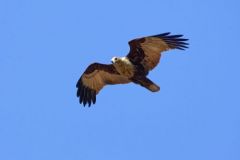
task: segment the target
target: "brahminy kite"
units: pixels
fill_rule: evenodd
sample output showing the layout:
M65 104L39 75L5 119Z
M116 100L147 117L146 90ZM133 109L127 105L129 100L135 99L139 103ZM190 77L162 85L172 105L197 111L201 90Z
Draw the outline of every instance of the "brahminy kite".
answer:
M183 35L170 35L170 32L166 33L150 36L134 39L129 42L130 50L126 57L113 57L111 60L112 64L106 64L94 63L89 65L78 81L76 86L77 88L77 97L79 97L79 102L85 106L87 103L90 108L91 104L96 104L96 96L104 86L108 85L121 84L126 84L132 82L136 84L140 85L153 92L156 92L160 90L160 87L150 80L147 76L149 72L156 67L160 60L162 52L172 49L178 49L183 50L188 48L188 43L185 42L189 39L182 38Z

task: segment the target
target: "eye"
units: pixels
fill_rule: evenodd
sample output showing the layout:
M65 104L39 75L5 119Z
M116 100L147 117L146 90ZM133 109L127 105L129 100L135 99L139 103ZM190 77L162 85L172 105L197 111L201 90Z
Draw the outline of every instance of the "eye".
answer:
M117 59L115 56L114 60L116 61Z

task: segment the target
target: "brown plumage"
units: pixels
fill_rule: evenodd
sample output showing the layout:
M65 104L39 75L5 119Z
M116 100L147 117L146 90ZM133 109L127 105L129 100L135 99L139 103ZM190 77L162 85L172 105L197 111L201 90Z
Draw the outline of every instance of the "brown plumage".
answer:
M90 106L96 102L96 96L102 88L106 85L120 84L124 84L132 82L140 85L148 89L153 92L156 92L160 90L160 87L155 84L149 79L146 77L149 71L155 68L159 62L161 57L161 53L170 49L178 49L183 50L187 48L188 43L186 43L187 39L183 39L181 35L170 35L170 33L164 33L162 34L156 35L135 39L129 42L130 47L130 51L126 57L120 58L114 57L112 60L113 64L109 65L96 63L90 65L83 74L78 81L76 87L78 88L77 93L77 97L79 97L79 102L85 106L87 104Z

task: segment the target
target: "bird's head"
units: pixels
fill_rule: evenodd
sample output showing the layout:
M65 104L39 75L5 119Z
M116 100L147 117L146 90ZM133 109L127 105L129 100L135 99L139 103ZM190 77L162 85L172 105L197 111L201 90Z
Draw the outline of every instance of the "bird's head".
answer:
M113 57L111 60L112 63L114 64L120 61L121 59L117 57Z

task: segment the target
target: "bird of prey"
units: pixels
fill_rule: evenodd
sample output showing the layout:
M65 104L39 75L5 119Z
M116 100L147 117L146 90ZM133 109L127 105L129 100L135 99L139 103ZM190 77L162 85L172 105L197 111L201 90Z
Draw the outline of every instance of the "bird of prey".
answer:
M108 85L121 84L126 84L132 82L136 84L140 85L153 92L156 92L160 90L160 87L150 80L147 76L149 72L156 67L160 60L162 52L172 49L178 49L183 50L188 48L188 43L185 42L189 39L182 38L183 35L171 35L170 32L160 34L151 36L134 39L128 42L130 50L126 57L113 57L111 60L112 64L106 64L94 63L89 65L78 81L76 85L77 89L77 97L79 97L79 102L85 106L87 103L90 108L91 104L96 104L96 96L104 86Z

